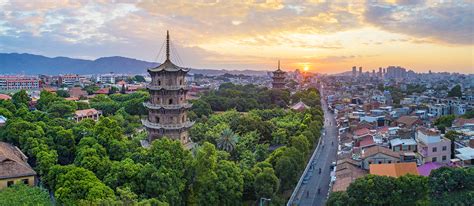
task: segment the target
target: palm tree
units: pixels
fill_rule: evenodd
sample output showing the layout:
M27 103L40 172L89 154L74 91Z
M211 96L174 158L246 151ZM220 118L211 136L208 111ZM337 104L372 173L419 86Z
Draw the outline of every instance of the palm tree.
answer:
M224 129L222 133L220 138L218 139L217 144L218 148L222 150L226 151L230 153L231 152L235 149L237 141L238 141L238 137L231 129L227 128L228 129Z

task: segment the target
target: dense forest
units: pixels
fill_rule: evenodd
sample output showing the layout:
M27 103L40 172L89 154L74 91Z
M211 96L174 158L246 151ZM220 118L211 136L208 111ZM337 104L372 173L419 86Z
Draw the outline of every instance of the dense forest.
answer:
M0 100L0 114L8 118L6 125L0 128L0 140L16 145L29 157L29 162L39 174L40 187L31 188L16 186L0 192L0 196L16 197L23 193L22 198L8 198L11 203L26 204L33 202L48 204L48 191L54 194L55 203L67 205L89 205L94 204L119 205L254 205L260 197L272 198L271 205L280 205L285 202L303 170L306 162L320 135L323 117L320 105L319 93L315 88L290 95L288 91L274 91L253 86L243 86L224 84L217 90L204 94L201 99L195 101L190 116L197 122L190 132L193 141L198 144L188 151L177 141L162 139L154 141L149 148L142 148L139 141L146 138L139 120L147 113L141 102L148 100L148 93L141 91L131 94L99 95L89 100L89 103L68 101L54 93L42 91L41 97L33 108L30 104L28 96L24 90L14 94L12 100ZM98 121L86 120L76 123L71 118L74 111L91 107L102 110L104 114ZM297 112L286 109L291 100L295 102L300 100L313 107L303 112ZM273 92L280 94L272 97Z

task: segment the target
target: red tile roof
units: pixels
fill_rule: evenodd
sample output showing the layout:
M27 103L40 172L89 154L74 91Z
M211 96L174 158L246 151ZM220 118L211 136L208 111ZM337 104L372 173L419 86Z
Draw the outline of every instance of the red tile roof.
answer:
M371 131L367 128L364 128L354 131L354 135L357 136L361 136L363 135L371 133L369 132Z
M0 94L0 100L8 100L12 98L8 95L4 94Z
M381 164L371 164L369 169L370 173L370 174L384 176L399 177L408 174L419 175L416 163L414 162L409 162L407 163L401 163Z

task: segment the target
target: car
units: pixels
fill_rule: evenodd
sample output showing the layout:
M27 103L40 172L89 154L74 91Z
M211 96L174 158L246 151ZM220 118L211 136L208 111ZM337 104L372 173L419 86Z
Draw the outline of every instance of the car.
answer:
M334 162L332 162L330 166L330 170L333 170L335 168L336 164L335 160Z

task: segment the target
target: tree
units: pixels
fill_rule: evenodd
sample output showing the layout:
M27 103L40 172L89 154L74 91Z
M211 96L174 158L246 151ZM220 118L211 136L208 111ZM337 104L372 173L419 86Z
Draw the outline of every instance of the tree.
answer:
M458 134L458 132L454 130L452 130L448 131L445 135L445 137L449 139L451 142L451 158L455 158L455 142L460 134L459 132Z
M242 196L243 188L243 177L240 169L235 163L228 161L224 160L219 162L216 169L217 179L215 186L217 191L219 191L218 195L219 205L241 205Z
M426 204L429 198L429 193L428 178L423 176L407 174L403 176L396 178L397 191L394 191L394 193L400 192L400 194L396 194L400 197L396 200L401 204L405 202L416 203L421 205Z
M386 205L397 204L399 199L400 199L395 178L386 176L367 175L361 178L356 179L347 189L347 193L355 205Z
M117 87L113 86L112 85L109 89L108 95L109 93L109 95L117 93L119 90Z
M460 117L468 119L474 118L474 109L469 109L471 110L468 110L465 114Z
M444 133L446 129L447 128L451 127L454 120L456 118L455 115L444 115L446 116L442 116L435 120L434 125L436 125L441 132Z
M225 129L222 133L220 138L217 143L218 148L225 151L229 152L229 153L233 151L235 148L238 141L238 137L233 131L229 129Z
M144 77L140 75L135 75L134 78L135 81L140 82L145 82L146 81Z
M448 93L448 97L457 97L461 98L462 96L462 90L460 85L457 85L453 87Z
M76 150L75 146L76 148L75 138L72 132L72 130L64 130L64 129L60 127L56 132L54 136L53 137L54 145L54 149L56 149L58 153L58 160L60 164L64 165L72 163L74 160Z
M54 150L48 150L46 151L40 151L36 156L37 163L35 168L38 172L40 176L44 176L48 174L51 167L57 164L58 160L58 155L56 151Z
M0 205L39 205L44 206L53 205L49 197L48 191L39 187L32 187L22 184L16 184L14 185L0 190Z
M290 139L290 146L294 147L301 152L302 152L304 157L305 157L309 154L311 145L306 137L302 135L297 135L299 136L295 136Z
M144 194L147 198L156 197L161 200L164 200L172 205L183 205L186 196L185 192L186 182L191 180L187 173L186 173L188 169L192 168L191 163L192 160L189 151L185 150L184 149L179 141L162 138L164 139L155 140L145 158L147 159L142 169L139 171L137 180L138 194Z
M58 203L68 205L75 205L79 203L79 202L92 204L90 203L99 202L105 200L111 200L115 199L113 190L101 182L94 174L94 173L86 169L78 167L71 167L70 170L63 174L60 174L56 185L55 193Z
M65 98L70 97L70 94L65 90L57 90L56 92L57 96Z
M12 96L12 100L14 104L15 104L17 108L23 105L27 107L28 107L28 103L30 99L27 94L26 90L22 90L18 92L17 92Z
M73 101L69 103L66 101L58 101L51 103L48 107L47 112L51 114L52 117L70 117L75 110L76 108Z
M265 197L267 198L272 197L275 195L279 188L279 181L271 167L266 167L268 168L263 168L263 170L256 175L254 185L257 199L262 198L260 197Z
M201 118L203 116L208 116L212 113L212 109L210 104L205 101L199 99L192 102L193 103L192 110L197 116L197 117Z
M122 86L120 92L122 94L126 94L126 91L125 84L122 84Z
M347 193L348 192L342 191L339 191L335 192L331 192L329 197L326 203L327 205L328 206L342 206L349 205L349 197Z
M200 205L218 205L219 197L219 191L216 190L215 184L218 178L218 177L215 171L217 164L217 152L214 145L206 142L198 149L195 160L195 180L193 184L193 190L197 204Z

